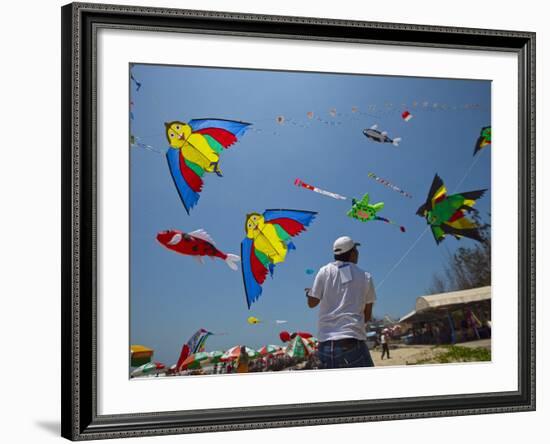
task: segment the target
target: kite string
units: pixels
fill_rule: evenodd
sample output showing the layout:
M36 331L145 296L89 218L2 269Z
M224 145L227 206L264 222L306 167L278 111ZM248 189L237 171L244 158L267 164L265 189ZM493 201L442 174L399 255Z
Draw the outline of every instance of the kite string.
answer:
M155 153L161 154L165 154L165 152L158 149L150 145L144 143L140 141L140 137L134 136L135 141L137 142L133 144L130 146L142 148Z
M428 230L429 226L427 226L424 230L413 243L409 248L402 256L394 265L378 285L376 286L376 290L378 290L393 272L403 261L414 248Z
M376 287L377 291L387 279L400 264L408 255L420 240L425 234L429 228L428 225L424 230L404 254L398 261L390 270L382 280ZM463 177L455 187L453 193L459 188L470 173L477 162L480 156L476 156L476 159L473 160L470 165Z
M479 154L477 157L476 155L474 159L471 163L469 167L461 179L455 187L453 191L454 192L456 192L461 185L468 176L477 162L481 156Z

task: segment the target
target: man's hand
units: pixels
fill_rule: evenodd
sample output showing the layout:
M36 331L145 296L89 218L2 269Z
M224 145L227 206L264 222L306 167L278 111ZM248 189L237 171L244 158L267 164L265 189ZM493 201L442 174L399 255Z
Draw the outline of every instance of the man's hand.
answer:
M307 298L307 303L309 308L313 308L317 306L319 304L320 300L317 298L311 296L311 288L305 288L305 294Z

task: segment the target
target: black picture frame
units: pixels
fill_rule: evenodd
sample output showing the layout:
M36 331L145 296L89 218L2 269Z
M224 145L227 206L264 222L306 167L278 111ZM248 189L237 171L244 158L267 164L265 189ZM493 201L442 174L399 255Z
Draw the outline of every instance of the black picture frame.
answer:
M62 436L71 440L95 439L325 424L526 411L535 409L535 33L327 19L243 14L94 4L74 3L62 7L62 128ZM96 31L99 27L248 36L346 42L510 52L517 56L519 69L519 136L518 145L519 167L518 350L518 391L490 393L304 404L145 413L102 416L97 413L96 347L96 245L97 192L96 135L95 47Z

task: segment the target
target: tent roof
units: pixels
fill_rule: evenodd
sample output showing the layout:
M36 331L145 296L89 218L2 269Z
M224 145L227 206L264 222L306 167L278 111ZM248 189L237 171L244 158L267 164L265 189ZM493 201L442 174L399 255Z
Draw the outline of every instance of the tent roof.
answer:
M403 316L399 321L399 323L405 322L411 318L417 313L415 312L417 311L413 310L412 311Z
M452 292L431 295L421 296L416 299L415 309L402 317L399 322L405 322L424 321L434 317L439 309L447 310L452 309L462 305L491 300L491 286L486 286L477 288Z
M451 306L478 302L491 299L491 286L486 286L484 287L476 288L465 290L445 293L419 297L416 301L416 311L421 312L429 309L440 308L447 308Z

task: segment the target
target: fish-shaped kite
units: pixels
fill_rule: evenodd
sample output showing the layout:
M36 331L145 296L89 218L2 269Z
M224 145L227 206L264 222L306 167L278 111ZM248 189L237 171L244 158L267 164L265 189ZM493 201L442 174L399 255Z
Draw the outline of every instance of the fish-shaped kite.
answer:
M184 255L189 255L195 257L199 263L203 263L202 257L207 256L224 260L227 265L233 270L239 269L235 263L241 261L238 255L224 253L216 247L213 240L206 231L200 229L189 233L185 233L179 230L168 230L158 233L156 238L162 245L171 250Z
M237 121L217 119L194 119L187 123L176 121L165 123L166 135L170 147L166 154L168 165L175 185L187 213L197 204L203 184L203 177L205 173L215 173L221 177L222 173L219 167L219 158L223 150L228 148L237 141L251 124Z
M259 298L262 292L262 287L268 272L273 275L274 266L278 263L284 262L288 249L296 249L290 238L306 230L315 217L317 213L310 211L282 209L267 209L263 214L253 213L247 215L245 224L246 238L241 242L242 272L248 309Z
M399 146L399 142L402 140L400 137L390 138L387 132L378 130L378 125L374 124L369 128L363 129L363 134L369 139L379 143L390 143L394 146Z
M483 242L478 225L466 217L466 213L477 211L473 207L477 199L481 198L486 190L481 190L459 193L448 196L446 188L441 178L436 174L434 178L425 204L418 208L417 213L420 217L424 217L431 228L435 240L438 245L448 234L456 238L465 237Z

